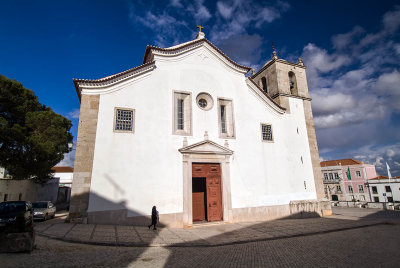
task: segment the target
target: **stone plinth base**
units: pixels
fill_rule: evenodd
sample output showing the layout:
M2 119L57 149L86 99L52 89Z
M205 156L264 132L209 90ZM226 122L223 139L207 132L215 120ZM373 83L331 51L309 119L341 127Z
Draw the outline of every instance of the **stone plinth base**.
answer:
M111 210L109 211L104 211L88 212L87 223L92 224L94 223L99 224L112 224L123 225L146 226L151 223L151 216L144 215L129 217L127 215L127 210ZM170 214L159 214L159 226L164 226L172 228L183 228L183 213L172 213Z
M4 233L0 234L0 252L30 252L33 250L35 237L33 233L28 232L24 232L22 233L7 233L9 234Z
M331 204L329 200L325 199L319 199L317 200L306 200L292 201L289 203L290 211L291 216L295 218L314 217L319 217L328 216L332 215L332 213Z

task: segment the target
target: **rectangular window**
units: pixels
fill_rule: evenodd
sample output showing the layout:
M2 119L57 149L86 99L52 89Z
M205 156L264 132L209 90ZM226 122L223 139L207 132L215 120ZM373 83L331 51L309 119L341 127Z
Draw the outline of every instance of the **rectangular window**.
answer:
M178 112L177 110L178 116L177 129L182 130L184 129L184 100L182 99L178 99L177 102L177 106Z
M233 104L232 100L218 98L218 113L219 133L219 137L222 138L234 138L235 136L235 130L234 115Z
M18 199L18 201L21 201L22 199L22 193L20 193Z
M134 109L119 108L115 108L115 116L114 127L114 131L119 132L134 132Z
M348 189L349 193L353 193L353 188L350 184L348 187Z
M336 188L337 188L337 192L340 193L341 193L341 186L337 185Z
M385 191L388 192L392 192L391 189L391 187L389 186L385 186Z
M8 199L8 194L4 194L4 200L2 201L7 201Z
M328 174L326 173L324 173L324 180L327 181L328 179Z
M221 132L225 134L226 134L226 116L225 105L221 105L220 108L221 116L220 114L221 122Z
M372 186L372 190L373 194L378 194L377 187L376 186Z
M360 171L356 171L356 175L357 177L361 177L361 172Z
M364 193L364 190L363 185L358 185L358 189L360 193Z
M273 141L272 126L268 124L261 124L262 140L265 141Z
M188 136L192 135L192 114L191 97L191 93L189 92L174 91L173 94L173 135L184 135Z
M329 173L329 180L332 181L333 179L333 174L331 173Z
M374 198L374 202L380 202L379 199L379 197L375 196Z
M339 180L339 176L337 172L335 173L334 173L336 181L337 180Z

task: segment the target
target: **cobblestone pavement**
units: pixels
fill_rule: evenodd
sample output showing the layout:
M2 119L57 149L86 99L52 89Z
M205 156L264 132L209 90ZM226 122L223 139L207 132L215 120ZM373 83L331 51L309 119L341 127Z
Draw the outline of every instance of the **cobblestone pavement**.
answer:
M400 248L400 225L378 225L369 227L313 235L224 246L208 247L126 247L104 246L70 243L41 237L37 237L37 247L32 253L8 254L0 254L0 267L138 267L273 267L398 267L400 262L400 256L398 252Z
M0 254L0 267L78 267L82 266L91 267L225 267L348 267L358 266L369 267L375 266L388 267L398 267L400 262L400 213L396 211L385 211L349 208L334 208L335 215L331 217L296 220L292 219L258 223L260 222L215 225L197 228L181 229L162 228L156 232L143 227L92 225L83 225L63 224L62 218L36 224L36 228L46 235L50 233L54 236L73 237L78 241L114 245L110 246L65 242L38 235L36 241L37 248L31 253L9 254ZM117 247L127 240L130 244L133 240L139 246L129 247Z
M91 224L72 224L64 223L63 220L56 220L43 222L36 225L35 229L39 235L57 239L69 242L85 243L99 245L139 246L212 246L244 243L260 241L322 233L376 225L375 224L400 222L400 211L387 211L367 209L347 208L334 208L334 216L325 218L291 219L280 220L265 222L245 222L245 223L204 225L199 227L179 229L175 228L159 228L156 231L150 230L145 226L126 226Z

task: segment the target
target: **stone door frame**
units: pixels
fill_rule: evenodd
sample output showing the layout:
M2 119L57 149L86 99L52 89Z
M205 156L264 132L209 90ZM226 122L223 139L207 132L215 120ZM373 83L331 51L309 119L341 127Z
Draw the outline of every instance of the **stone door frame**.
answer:
M221 188L222 200L223 222L233 222L232 209L231 189L230 176L230 156L234 153L227 148L210 141L205 141L194 145L188 146L179 150L183 155L183 226L193 226L192 196L192 167L193 163L203 163L220 164L221 172ZM212 150L208 145L207 151L201 150L196 150L196 146L202 147L205 143L212 147L216 145L215 150Z

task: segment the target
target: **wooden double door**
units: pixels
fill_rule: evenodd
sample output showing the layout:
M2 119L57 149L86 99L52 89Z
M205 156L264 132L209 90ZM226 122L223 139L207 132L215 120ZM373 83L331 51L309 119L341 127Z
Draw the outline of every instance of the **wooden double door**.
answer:
M222 205L221 182L221 171L220 164L215 164L193 163L192 168L192 201L193 221L222 221Z

